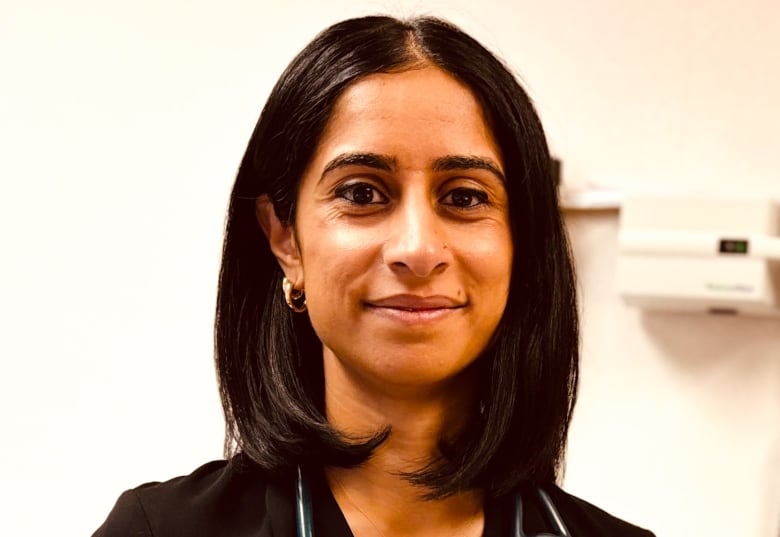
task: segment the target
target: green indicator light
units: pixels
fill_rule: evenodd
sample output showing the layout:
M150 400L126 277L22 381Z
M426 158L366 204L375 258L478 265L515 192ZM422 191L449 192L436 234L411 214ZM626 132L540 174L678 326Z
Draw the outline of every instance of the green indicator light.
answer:
M719 247L719 252L725 254L737 254L746 255L749 250L749 241L744 239L721 239Z

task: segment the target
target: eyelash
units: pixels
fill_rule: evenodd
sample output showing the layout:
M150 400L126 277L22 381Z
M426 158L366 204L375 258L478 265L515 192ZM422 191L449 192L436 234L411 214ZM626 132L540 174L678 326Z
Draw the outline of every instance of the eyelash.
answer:
M457 205L454 203L449 203L446 205L451 205L461 209L474 209L480 206L488 204L488 195L483 191L477 189L462 187L458 187L449 191L442 199L450 198L454 195L468 196L471 201L477 200L477 204Z
M339 186L334 193L337 198L341 198L346 200L353 204L360 206L364 206L374 204L383 204L388 202L388 198L381 193L377 188L370 184L362 182L355 183L351 183ZM355 191L359 189L366 189L371 192L372 200L375 195L379 195L382 199L379 201L361 202L355 201Z
M334 192L335 197L343 199L357 206L362 206L386 204L389 200L379 189L369 183L357 182L339 186ZM446 205L461 209L468 210L477 208L481 206L489 204L488 194L481 190L473 188L461 187L456 187L446 193L440 200ZM443 201L454 196L452 195L468 196L468 205L458 205L452 202L445 202ZM363 189L362 194L370 194L372 201L356 201L355 197L356 191ZM373 201L376 196L380 198L378 201Z

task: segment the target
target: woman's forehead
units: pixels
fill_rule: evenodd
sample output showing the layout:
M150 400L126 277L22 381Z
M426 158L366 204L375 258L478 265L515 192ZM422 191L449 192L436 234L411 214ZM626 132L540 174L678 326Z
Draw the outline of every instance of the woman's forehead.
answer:
M439 68L427 67L394 73L373 74L359 80L347 88L337 100L321 137L314 158L321 165L340 154L369 153L386 155L398 165L426 163L431 166L437 160L450 155L472 156L496 163L498 168L502 168L501 154L478 100L467 86Z

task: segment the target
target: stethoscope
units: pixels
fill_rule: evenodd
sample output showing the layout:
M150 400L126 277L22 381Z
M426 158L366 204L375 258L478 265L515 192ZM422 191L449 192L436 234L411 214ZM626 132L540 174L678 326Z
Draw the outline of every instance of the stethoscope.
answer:
M544 511L555 532L554 534L544 533L529 535L523 531L523 502L519 492L514 496L513 537L571 537L561 516L547 493L537 486L536 491ZM296 517L297 537L314 537L312 500L310 488L300 467L298 467L296 493Z

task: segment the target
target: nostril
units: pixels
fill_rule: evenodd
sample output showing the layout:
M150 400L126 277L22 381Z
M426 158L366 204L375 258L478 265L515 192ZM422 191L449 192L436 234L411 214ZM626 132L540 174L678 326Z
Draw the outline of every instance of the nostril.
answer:
M393 222L383 246L383 256L385 264L397 272L406 271L418 277L425 277L446 267L449 259L452 255L451 248L444 239L442 224L436 215L431 213L428 209L417 204L397 213L401 217Z

